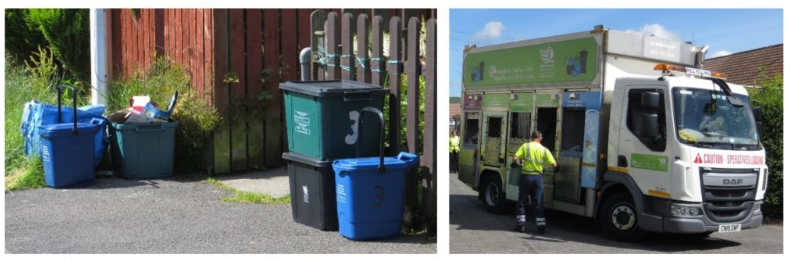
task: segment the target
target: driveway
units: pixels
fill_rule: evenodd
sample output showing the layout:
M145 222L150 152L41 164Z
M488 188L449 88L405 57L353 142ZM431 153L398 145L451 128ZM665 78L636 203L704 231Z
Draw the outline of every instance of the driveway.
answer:
M97 179L91 187L75 189L53 189L47 188L5 193L5 233L6 251L10 253L436 253L436 241L424 236L404 235L394 238L370 242L354 242L341 237L338 232L324 232L292 221L291 207L287 205L242 204L221 202L220 198L231 193L208 183L182 178L174 178L150 180L127 180L115 178Z
M450 253L513 253L526 254L535 253L558 254L625 253L690 253L743 254L754 253L783 254L783 230L782 225L765 224L761 227L734 233L714 233L708 238L701 238L693 236L666 234L654 234L645 241L638 243L624 243L611 240L599 230L591 219L570 214L546 210L547 233L541 236L528 233L519 233L511 231L515 224L513 210L505 214L492 214L484 210L481 203L477 198L477 192L458 180L456 174L450 174Z

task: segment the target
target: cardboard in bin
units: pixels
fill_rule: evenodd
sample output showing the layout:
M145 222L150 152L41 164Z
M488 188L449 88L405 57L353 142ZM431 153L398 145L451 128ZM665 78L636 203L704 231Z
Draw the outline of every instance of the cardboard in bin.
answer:
M149 96L134 96L130 101L130 108L114 112L108 117L108 120L113 123L124 124L139 124L162 123L167 121L172 114L176 105L179 94L177 90L171 98L167 111L160 110L156 107L155 103L151 101Z
M135 96L131 98L130 103L131 110L135 113L142 113L143 110L145 106L149 103L150 103L150 97L148 96Z
M142 115L146 115L149 117L154 118L167 119L171 116L173 112L179 96L178 91L176 91L170 100L170 103L166 111L158 109L154 102L149 102L145 105L143 110L141 112Z
M155 118L151 118L135 112L133 108L127 108L127 109L114 112L108 116L108 120L112 123L127 124L143 124L162 123L167 121Z

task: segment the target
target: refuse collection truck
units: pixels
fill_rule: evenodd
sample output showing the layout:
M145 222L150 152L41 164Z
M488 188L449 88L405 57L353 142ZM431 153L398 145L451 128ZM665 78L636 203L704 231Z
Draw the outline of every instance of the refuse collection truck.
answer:
M724 74L701 69L707 48L647 35L608 30L599 26L590 31L481 47L467 46L463 52L461 143L458 178L474 188L487 211L500 212L510 207L518 196L518 183L508 181L514 154L535 129L543 133L542 144L554 154L559 166L558 173L546 165L544 172L543 201L545 208L594 218L605 232L620 240L638 240L648 232L708 234L714 232L733 232L760 226L762 221L761 206L764 195L768 170L760 137L762 110L752 106L744 87L724 82Z

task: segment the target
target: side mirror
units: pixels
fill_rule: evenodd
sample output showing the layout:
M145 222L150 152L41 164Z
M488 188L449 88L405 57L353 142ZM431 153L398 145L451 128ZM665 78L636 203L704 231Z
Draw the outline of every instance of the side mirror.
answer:
M761 106L755 106L753 109L753 113L755 121L759 122L763 121L763 110Z
M660 93L656 92L645 92L641 94L641 103L642 107L656 110L659 109L660 99Z
M652 139L656 138L659 134L659 130L658 115L654 113L644 113L639 115L639 120L640 122L636 130L636 134L640 137L646 139Z
M764 129L762 121L757 121L756 123L756 127L758 135L759 142L762 142L761 137L763 134Z

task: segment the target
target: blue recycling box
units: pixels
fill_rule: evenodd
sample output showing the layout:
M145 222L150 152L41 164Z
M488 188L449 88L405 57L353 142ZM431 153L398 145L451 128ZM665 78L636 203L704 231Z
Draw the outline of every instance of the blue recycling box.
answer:
M406 174L418 160L418 155L402 152L397 157L377 157L342 159L333 162L333 168L335 172L337 209L339 233L346 238L353 240L367 240L384 238L394 236L400 232L402 223L404 192L404 182ZM383 165L382 170L379 165Z
M100 125L85 123L63 123L59 124L52 124L39 127L39 133L42 139L41 152L42 159L44 166L44 176L46 185L56 188L65 187L85 183L90 183L94 178L94 149L95 133L99 130ZM72 132L76 128L76 133Z

